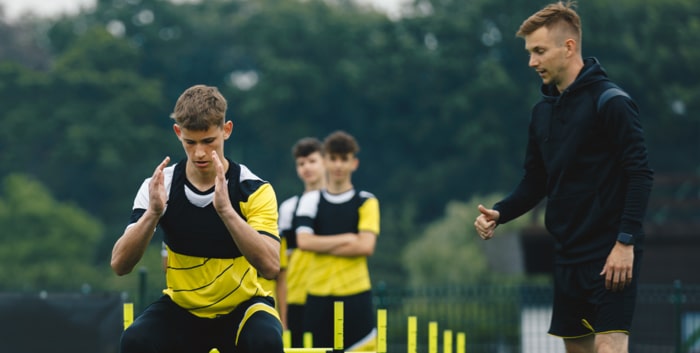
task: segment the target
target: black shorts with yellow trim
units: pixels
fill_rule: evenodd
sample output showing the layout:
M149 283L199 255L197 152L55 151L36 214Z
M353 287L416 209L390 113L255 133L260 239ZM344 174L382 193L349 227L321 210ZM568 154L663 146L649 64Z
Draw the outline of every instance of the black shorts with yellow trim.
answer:
M568 265L554 265L554 291L553 310L550 327L549 334L565 338L576 338L594 334L603 333L620 332L629 334L635 308L638 280L640 273L641 253L635 253L632 283L621 291L614 292L605 288L605 276L600 275L605 263L605 259L582 264Z
M222 353L251 353L261 349L266 352L283 353L281 322L274 307L274 300L270 297L255 297L241 304L230 313L216 318L201 318L180 307L171 300L169 296L165 295L145 309L122 335L119 352L166 352L175 353L208 352L215 347Z

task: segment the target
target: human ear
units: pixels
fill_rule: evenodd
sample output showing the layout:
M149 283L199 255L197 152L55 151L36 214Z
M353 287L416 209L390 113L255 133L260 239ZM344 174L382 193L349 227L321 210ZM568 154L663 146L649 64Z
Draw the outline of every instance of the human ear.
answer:
M570 56L576 54L577 52L578 43L572 38L566 39L564 44L566 48L567 52L567 56Z
M224 132L224 139L228 139L230 136L232 132L233 128L233 122L229 120L230 121L226 121L223 126Z

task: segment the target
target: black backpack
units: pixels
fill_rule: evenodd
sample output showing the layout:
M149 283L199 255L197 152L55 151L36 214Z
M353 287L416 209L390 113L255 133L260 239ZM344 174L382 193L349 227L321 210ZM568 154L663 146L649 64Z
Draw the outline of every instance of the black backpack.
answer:
M624 96L631 100L631 97L624 91L615 85L613 83L612 86L604 90L600 95L597 102L597 111L600 112L601 108L612 98L618 96Z

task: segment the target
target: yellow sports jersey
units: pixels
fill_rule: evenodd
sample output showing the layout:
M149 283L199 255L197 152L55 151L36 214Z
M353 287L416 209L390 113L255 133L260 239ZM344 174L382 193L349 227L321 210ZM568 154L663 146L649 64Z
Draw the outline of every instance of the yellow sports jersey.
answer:
M302 305L306 303L307 285L307 276L306 272L313 258L313 253L301 250L297 248L298 249L293 249L289 258L289 269L287 273L287 303L294 305Z
M287 239L283 237L281 238L280 253L280 269L286 269L288 266L289 258L287 254L288 250ZM281 231L280 234L281 236Z
M171 297L174 302L197 316L210 318L229 313L242 302L254 296L264 296L270 294L264 290L258 279L257 273L243 256L231 259L206 258L183 255L168 251L168 269L166 273L166 279L167 287L163 292Z
M164 292L176 303L196 316L210 318L229 313L241 303L255 296L270 296L272 292L263 288L259 280L257 271L240 252L212 204L214 188L201 193L186 180L184 171L186 160L164 170L166 188L169 192L167 207L159 223L164 235L167 252L166 288ZM277 225L277 205L275 193L271 185L257 177L244 166L231 162L227 174L229 193L234 208L260 236L269 236L279 241ZM131 221L136 222L148 205L148 188L142 187L136 199Z
M344 233L351 233L368 232L378 235L380 230L379 204L377 199L370 193L364 191L358 192L351 190L342 194L333 195L323 191L311 192L302 196L297 212L299 226L296 233L308 232L320 236L331 236ZM366 256L346 257L314 253L307 270L307 294L318 296L347 296L363 292L371 289L371 285Z
M306 301L306 271L312 255L297 248L295 229L295 213L298 207L300 196L292 196L280 204L279 213L279 228L283 246L285 250L282 254L281 261L285 262L287 271L286 284L286 298L287 304L296 305L303 305Z
M260 283L264 291L271 293L269 294L274 297L275 290L276 286L276 280L272 279L267 279L261 276L258 277L258 282Z

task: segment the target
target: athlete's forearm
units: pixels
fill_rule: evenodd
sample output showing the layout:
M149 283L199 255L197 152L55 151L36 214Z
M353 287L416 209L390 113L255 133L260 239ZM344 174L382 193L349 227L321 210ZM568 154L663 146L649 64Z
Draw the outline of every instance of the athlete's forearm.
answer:
M328 254L335 249L346 244L351 243L357 240L357 234L351 233L346 233L334 235L321 235L323 236L307 233L297 233L297 244L299 249L309 251Z
M376 235L370 232L360 232L352 242L345 243L329 251L330 256L331 255L347 257L366 256L371 256L374 252L376 241Z
M284 329L288 329L287 322L287 292L286 269L281 269L276 281L276 286L275 286L277 306L281 321Z
M265 279L275 279L279 273L280 267L279 242L271 237L261 234L253 228L231 207L230 209L219 211L219 215L229 232L238 248L246 258L258 271Z
M126 229L122 236L118 239L113 248L111 261L110 265L115 273L120 276L130 273L143 256L153 236L161 215L146 211L138 221Z

